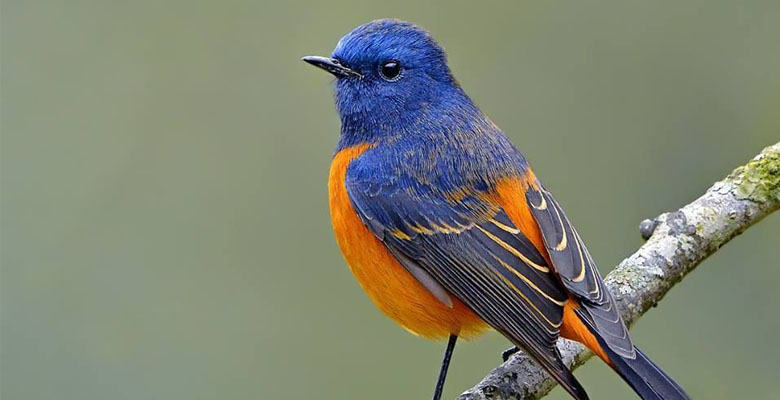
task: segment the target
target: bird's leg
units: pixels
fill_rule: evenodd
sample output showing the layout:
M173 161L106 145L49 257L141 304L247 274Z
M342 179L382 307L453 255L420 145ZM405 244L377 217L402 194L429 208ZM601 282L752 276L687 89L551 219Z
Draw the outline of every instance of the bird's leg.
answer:
M438 379L433 397L433 400L440 400L449 365L454 349L458 336L454 334L450 334L446 350L443 358L441 367Z
M517 346L514 346L502 352L502 358L505 363L512 355L516 353L520 350Z

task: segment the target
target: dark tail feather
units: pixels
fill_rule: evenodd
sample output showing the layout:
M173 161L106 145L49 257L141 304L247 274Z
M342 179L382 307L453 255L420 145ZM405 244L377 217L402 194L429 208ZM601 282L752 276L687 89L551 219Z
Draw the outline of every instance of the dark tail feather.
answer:
M643 353L639 349L635 348L636 356L634 359L624 358L609 350L607 346L601 345L606 349L612 363L613 368L634 390L643 400L690 400L690 398L680 386L670 377L665 373Z
M532 359L536 360L543 369L565 390L576 400L590 400L585 390L577 380L571 371L562 360L557 347L553 347L550 354L546 357L538 356L533 356L533 349L526 350ZM519 348L523 348L516 341L515 344Z
M552 374L553 378L576 400L590 400L586 392L568 368L561 362L562 371L557 374Z

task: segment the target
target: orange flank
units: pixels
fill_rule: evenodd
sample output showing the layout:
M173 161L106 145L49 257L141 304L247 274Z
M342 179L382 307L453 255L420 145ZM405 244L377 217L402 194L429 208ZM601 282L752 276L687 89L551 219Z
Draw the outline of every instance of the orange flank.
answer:
M529 168L527 174L521 177L511 177L501 180L496 186L496 195L494 201L504 210L515 225L531 242L544 257L550 265L551 264L544 244L542 233L533 216L526 200L525 192L530 187L537 188L536 178Z
M577 301L573 299L569 299L566 303L564 307L563 321L560 333L562 337L582 343L605 362L610 365L613 365L611 361L598 342L598 340L576 314L574 311L580 307Z
M539 190L536 177L529 168L524 176L507 178L498 183L496 187L496 200L519 230L533 243L550 265L552 264L544 243L542 233L533 216L527 202L525 193L528 189ZM577 341L585 345L595 354L611 365L611 361L601 347L596 338L584 324L574 311L579 307L577 300L571 298L565 303L562 324L560 330L560 335L565 338Z
M410 274L369 230L361 221L351 205L345 185L346 172L350 163L371 147L370 145L360 145L344 149L337 153L332 162L329 177L329 194L330 212L336 239L348 265L362 287L379 309L407 330L417 335L433 339L441 339L453 334L468 338L476 336L487 328L486 324L464 304L453 297L451 308L441 302Z

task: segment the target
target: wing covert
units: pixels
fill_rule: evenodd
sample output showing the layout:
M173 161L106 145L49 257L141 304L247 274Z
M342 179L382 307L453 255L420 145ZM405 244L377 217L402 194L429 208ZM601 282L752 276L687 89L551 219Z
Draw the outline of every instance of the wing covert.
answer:
M622 356L632 358L635 354L634 348L625 325L620 317L619 311L604 283L591 256L579 235L554 197L534 178L535 184L529 185L525 194L531 212L541 231L547 251L554 268L564 285L584 306L576 311L584 320L598 331L610 348Z

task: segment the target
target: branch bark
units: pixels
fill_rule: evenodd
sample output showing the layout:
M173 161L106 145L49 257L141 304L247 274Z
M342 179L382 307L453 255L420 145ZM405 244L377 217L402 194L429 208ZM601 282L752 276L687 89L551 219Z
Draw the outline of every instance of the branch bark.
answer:
M605 278L605 282L621 310L625 322L630 325L661 300L668 291L707 257L732 238L780 207L780 142L765 149L748 163L737 168L723 180L714 184L704 195L679 210L663 214L653 220L646 220L639 226L642 236L649 240L632 255L624 260ZM522 352L493 370L478 384L461 395L458 400L517 399L538 399L548 393L556 384L535 362ZM557 344L566 365L575 368L585 363L592 355L583 345L561 338Z

